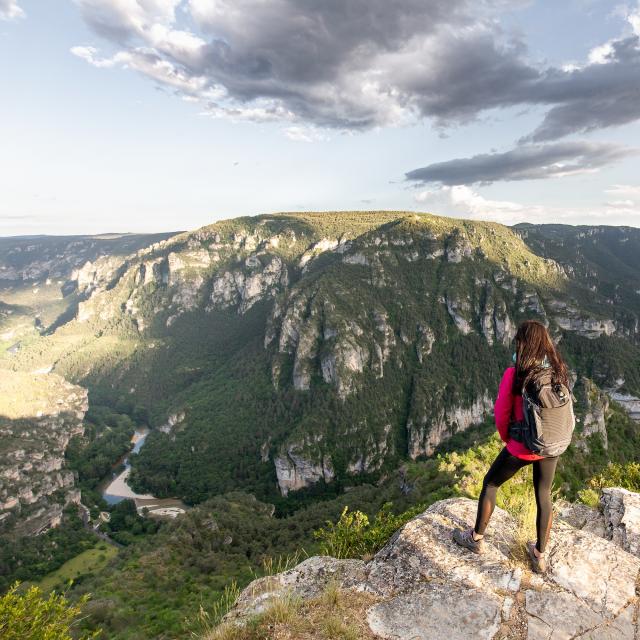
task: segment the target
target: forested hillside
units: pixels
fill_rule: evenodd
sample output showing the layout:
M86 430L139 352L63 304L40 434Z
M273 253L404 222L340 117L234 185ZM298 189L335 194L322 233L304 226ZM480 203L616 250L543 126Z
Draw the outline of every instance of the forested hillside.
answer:
M640 235L636 229L603 228L523 227L512 230L501 225L400 212L267 215L221 222L142 248L115 266L110 255L94 262L90 280L77 276L74 295L84 293L74 318L4 358L7 367L30 370L50 369L89 389L93 402L144 416L157 427L173 416L171 428L154 431L133 466L135 486L159 496L179 496L193 504L227 490L246 489L265 499L315 484L348 483L386 473L405 459L430 455L441 441L483 418L490 407L517 323L525 318L541 318L566 346L567 358L602 385L640 393L638 331L639 294L632 278L638 269Z

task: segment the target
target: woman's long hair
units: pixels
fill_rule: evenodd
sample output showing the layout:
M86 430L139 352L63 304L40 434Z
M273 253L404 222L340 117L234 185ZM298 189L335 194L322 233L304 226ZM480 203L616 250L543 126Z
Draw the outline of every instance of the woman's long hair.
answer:
M537 320L527 320L520 324L515 337L516 359L516 375L514 376L513 393L518 394L522 393L522 389L539 373L545 369L545 364L550 365L554 382L558 382L568 386L568 371L565 363L555 346L545 326Z

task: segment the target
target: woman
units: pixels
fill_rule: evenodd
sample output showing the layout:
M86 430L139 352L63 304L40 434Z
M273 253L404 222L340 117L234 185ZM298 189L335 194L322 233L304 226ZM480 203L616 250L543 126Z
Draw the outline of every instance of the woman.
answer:
M498 432L505 445L491 466L484 479L479 501L476 522L473 528L454 531L453 537L456 542L476 553L482 553L484 549L483 537L495 506L497 489L520 469L529 464L533 464L533 480L537 510L536 523L537 543L527 542L527 549L534 572L546 572L545 550L552 523L551 487L559 457L543 457L533 453L520 442L509 437L509 426L511 422L524 420L521 391L538 374L551 367L554 380L568 386L567 368L544 325L536 321L525 321L519 327L515 337L516 350L513 357L516 366L510 366L503 374L495 404L495 421Z

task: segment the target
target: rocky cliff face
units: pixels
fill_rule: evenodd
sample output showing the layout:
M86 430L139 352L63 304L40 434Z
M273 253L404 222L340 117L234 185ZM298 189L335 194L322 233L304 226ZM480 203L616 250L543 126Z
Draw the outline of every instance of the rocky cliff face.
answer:
M300 443L292 442L286 445L280 453L273 459L279 487L282 495L286 496L290 491L306 487L319 481L330 482L335 476L330 456L321 455L317 461L312 460L317 456L317 450L314 446L322 439L318 435Z
M304 599L317 598L330 583L344 592L365 592L371 594L374 601L364 613L372 637L399 640L414 640L418 638L526 638L533 640L555 638L616 638L631 640L637 638L638 600L636 586L640 570L640 559L608 540L559 520L553 525L548 551L549 570L545 576L532 574L528 567L513 560L515 522L505 511L495 509L487 540L487 552L479 556L457 546L451 538L454 528L470 526L475 518L476 502L464 499L451 499L436 503L401 528L370 562L313 556L287 572L254 581L243 591L225 620L227 624L244 624L252 616L268 610L271 605L293 593Z
M330 482L336 477L332 457L332 450L323 443L324 437L320 434L306 436L303 440L291 440L281 447L279 452L273 459L279 488L282 494L286 496L290 491L307 487L319 481ZM349 443L349 447L352 451L346 470L346 474L353 475L361 473L370 473L379 469L385 461L387 455L393 452L393 445L391 441L391 425L385 425L377 435L372 433L363 434L356 424L353 427L340 434L340 440ZM268 455L263 455L263 460L267 461Z
M29 375L0 369L0 435L2 439L0 462L0 521L5 527L17 524L24 533L36 533L59 523L63 502L79 502L79 492L74 487L74 474L64 467L64 453L70 438L83 433L83 418L88 406L86 389L71 384L54 374ZM62 495L61 502L53 495Z
M565 301L552 299L548 306L552 310L555 323L563 330L575 332L588 338L596 338L602 335L613 335L616 331L616 325L610 318L603 318L599 319L587 316L577 307Z
M159 233L157 234L106 234L94 236L40 236L0 238L0 281L40 281L45 279L78 281L79 286L83 287L95 278L96 268L91 264L102 257L127 256L150 244L170 237L173 233Z
M605 450L608 446L608 442L606 426L606 417L609 406L609 401L608 396L595 385L592 381L587 378L582 378L580 384L581 398L582 402L578 404L579 409L578 424L579 427L578 432L574 439L575 445L585 451L588 449L588 437L594 434L600 434Z
M423 456L428 456L432 455L436 447L448 438L455 434L483 421L493 407L494 399L486 393L480 395L468 406L457 406L441 409L434 418L427 415L415 415L408 420L407 427L409 442L408 448L409 456L413 459Z
M609 393L610 398L621 405L631 418L637 422L640 422L640 398L639 398L628 393L621 393L616 390L611 390Z

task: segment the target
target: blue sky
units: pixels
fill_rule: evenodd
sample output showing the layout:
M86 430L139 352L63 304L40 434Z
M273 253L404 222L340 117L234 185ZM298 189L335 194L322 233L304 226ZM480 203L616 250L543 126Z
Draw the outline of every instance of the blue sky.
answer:
M291 210L413 210L513 223L520 221L640 225L640 179L638 175L640 136L640 4L584 0L551 1L307 0L0 0L0 235L160 231L196 228L222 218Z

